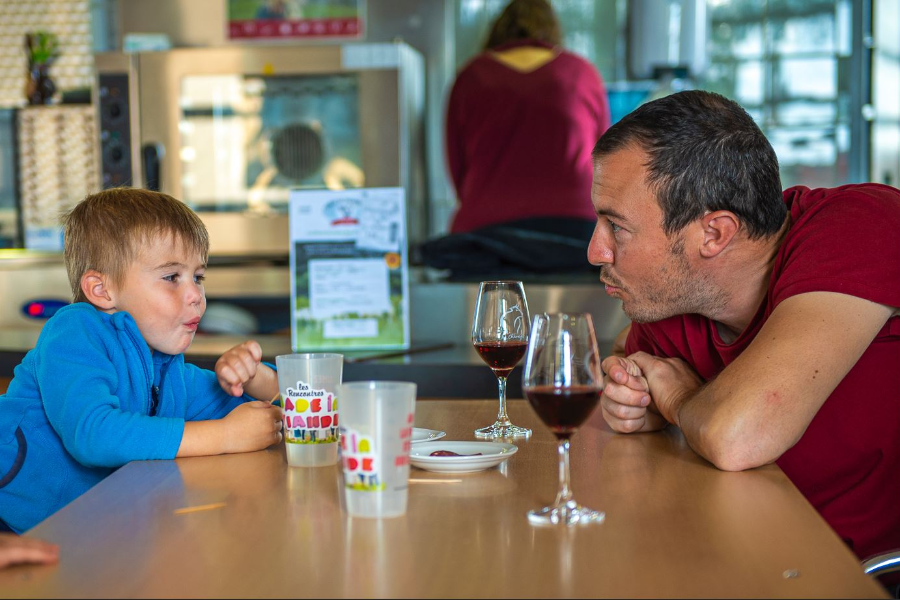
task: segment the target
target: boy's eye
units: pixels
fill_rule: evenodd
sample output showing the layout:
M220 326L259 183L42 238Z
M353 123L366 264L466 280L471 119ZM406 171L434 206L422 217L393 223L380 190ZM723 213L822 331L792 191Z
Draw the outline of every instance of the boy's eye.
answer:
M206 276L203 274L196 274L194 277L194 281L199 284L206 280Z
M178 274L171 274L163 276L163 280L173 282L177 281L178 277Z

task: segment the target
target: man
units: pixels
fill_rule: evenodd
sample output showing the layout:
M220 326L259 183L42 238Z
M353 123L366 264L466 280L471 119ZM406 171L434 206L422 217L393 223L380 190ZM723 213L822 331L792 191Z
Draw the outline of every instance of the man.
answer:
M646 103L608 130L595 146L592 198L598 221L587 255L599 267L607 293L620 299L633 324L616 339L615 355L603 360L606 386L601 401L603 416L614 431L625 433L659 430L670 423L680 427L691 448L722 470L739 471L775 462L861 558L900 546L900 238L900 191L880 184L850 185L832 189L789 188L782 195L777 159L768 141L746 112L729 99L708 92L688 91Z

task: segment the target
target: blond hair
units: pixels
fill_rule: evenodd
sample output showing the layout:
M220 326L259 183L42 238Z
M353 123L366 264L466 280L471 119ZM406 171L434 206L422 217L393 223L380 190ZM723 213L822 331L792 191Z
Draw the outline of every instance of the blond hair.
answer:
M489 33L484 50L490 50L513 41L524 40L535 40L557 46L562 44L562 30L558 19L549 1L545 0L512 0L494 22Z
M81 288L81 278L91 269L109 276L113 284L118 286L123 285L127 269L136 258L140 245L157 235L170 234L189 248L198 252L205 264L208 258L209 246L208 233L200 218L184 203L166 194L137 188L119 187L89 195L62 217L64 232L64 256L68 277L75 302L88 301Z

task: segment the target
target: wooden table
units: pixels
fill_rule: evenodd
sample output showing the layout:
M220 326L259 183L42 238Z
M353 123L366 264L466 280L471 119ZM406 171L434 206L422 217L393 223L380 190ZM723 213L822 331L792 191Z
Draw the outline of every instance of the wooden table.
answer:
M0 597L753 597L887 597L880 586L865 576L851 553L775 465L741 473L720 472L690 450L678 430L631 436L611 434L597 412L572 440L572 478L576 499L608 514L605 523L571 527L531 527L525 514L553 500L557 483L556 443L523 400L509 402L513 422L532 427L535 433L506 464L482 473L446 476L412 469L408 512L404 517L381 520L350 518L342 510L342 482L339 468L287 468L282 447L250 454L130 463L28 533L61 544L59 565L14 567L0 572ZM496 401L419 401L415 424L448 432L447 439L472 439L472 430L494 420Z

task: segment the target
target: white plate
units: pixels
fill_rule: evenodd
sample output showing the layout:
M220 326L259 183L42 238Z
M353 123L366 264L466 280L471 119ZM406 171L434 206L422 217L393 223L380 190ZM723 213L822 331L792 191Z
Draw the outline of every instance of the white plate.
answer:
M495 466L506 460L519 449L514 444L490 442L445 441L419 443L413 446L410 453L411 464L419 468L435 472L448 473L463 473L479 471ZM462 456L431 456L432 453L440 450L452 451Z
M447 434L443 431L413 427L412 440L412 444L437 440L442 438Z

